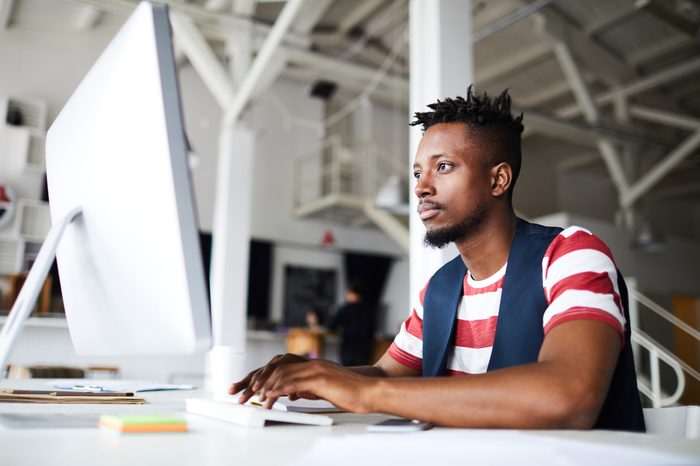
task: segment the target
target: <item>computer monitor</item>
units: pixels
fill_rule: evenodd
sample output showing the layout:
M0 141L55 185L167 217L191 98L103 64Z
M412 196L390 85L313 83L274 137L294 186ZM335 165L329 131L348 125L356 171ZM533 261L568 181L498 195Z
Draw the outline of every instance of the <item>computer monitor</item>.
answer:
M60 112L47 134L46 163L52 227L26 283L29 289L41 283L53 260L52 249L56 249L58 266L67 320L73 344L78 354L101 355L142 355L192 353L208 349L211 344L211 320L198 234L198 226L188 164L184 128L167 6L142 2L98 59ZM18 309L33 305L34 290L22 290L6 326L20 326L29 311ZM4 363L10 350L13 337L3 329L0 345L0 363Z

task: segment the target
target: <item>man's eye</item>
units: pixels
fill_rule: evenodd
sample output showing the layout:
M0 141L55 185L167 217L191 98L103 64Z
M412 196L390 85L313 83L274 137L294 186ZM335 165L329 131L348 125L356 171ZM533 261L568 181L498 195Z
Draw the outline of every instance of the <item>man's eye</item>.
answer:
M416 180L418 180L420 177L420 172L414 172L413 175Z
M440 171L447 169L449 166L448 164L444 162L439 162L437 166L437 170Z

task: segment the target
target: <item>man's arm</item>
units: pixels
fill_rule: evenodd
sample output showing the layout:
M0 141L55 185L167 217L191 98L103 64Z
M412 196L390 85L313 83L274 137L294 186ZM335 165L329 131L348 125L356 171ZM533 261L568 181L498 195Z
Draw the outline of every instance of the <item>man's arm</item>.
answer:
M386 352L374 365L368 366L363 366L349 367L348 369L358 374L373 377L415 377L420 376L421 372L399 363Z
M337 364L328 361L310 360L302 356L291 354L274 356L269 363L251 372L242 380L232 384L229 393L234 394L241 392L240 403L244 403L263 388L268 378L280 367L292 364L294 365L316 363L320 363L342 367ZM420 376L420 371L404 366L385 353L379 361L373 365L343 368L347 371L367 377L411 377ZM315 398L314 394L307 392L287 392L291 399L303 398Z
M430 421L443 426L519 428L590 428L594 424L606 395L620 350L620 337L612 327L594 320L573 320L556 326L546 336L537 362L478 375L421 379L413 377L387 378L368 377L328 363L312 361L306 364L295 364L279 367L271 373L264 386L265 396L269 402L286 393L305 392L326 399L344 409L355 412L381 412Z

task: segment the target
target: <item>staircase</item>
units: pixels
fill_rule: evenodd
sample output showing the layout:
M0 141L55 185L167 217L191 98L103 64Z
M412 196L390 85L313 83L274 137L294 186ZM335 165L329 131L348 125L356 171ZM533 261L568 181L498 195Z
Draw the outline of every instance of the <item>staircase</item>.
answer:
M389 183L399 181L397 188L407 190L405 183L400 183L407 178L407 163L397 154L393 154L372 141L342 141L339 136L334 135L327 138L321 150L302 155L295 161L294 172L294 208L293 212L296 217L317 218L342 223L354 227L375 226L384 232L405 251L409 250L408 212L407 204L392 211L376 205L374 200L382 187Z
M684 391L686 383L686 374L700 382L700 372L685 362L647 334L635 326L633 321L631 340L634 347L638 376L638 388L641 394L646 397L654 408L672 406L677 404ZM632 305L641 305L664 319L676 327L682 330L700 343L700 332L676 317L670 312L634 288L630 287L629 292ZM676 388L672 394L668 394L663 391L661 385L661 375L660 366L662 362L671 368L676 379ZM648 357L649 367L649 374L645 375L641 369L641 358L644 354Z

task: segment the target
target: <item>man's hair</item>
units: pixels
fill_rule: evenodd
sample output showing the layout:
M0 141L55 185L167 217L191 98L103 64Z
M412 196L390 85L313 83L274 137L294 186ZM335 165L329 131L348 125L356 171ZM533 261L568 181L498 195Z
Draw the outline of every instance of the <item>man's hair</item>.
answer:
M414 121L409 124L412 126L421 125L424 134L431 126L442 123L463 123L470 131L469 135L480 139L481 153L485 156L484 164L495 165L505 162L510 165L512 172L512 180L508 195L508 199L512 201L513 190L520 171L522 157L521 152L521 134L524 128L522 122L523 114L516 116L511 113L511 99L506 88L497 98L492 99L484 92L481 97L474 95L471 84L467 90L466 99L460 96L450 98L427 105L432 110L428 112L416 112Z
M347 286L347 291L351 292L359 296L363 296L364 288L364 283L361 279L353 278L348 281Z

